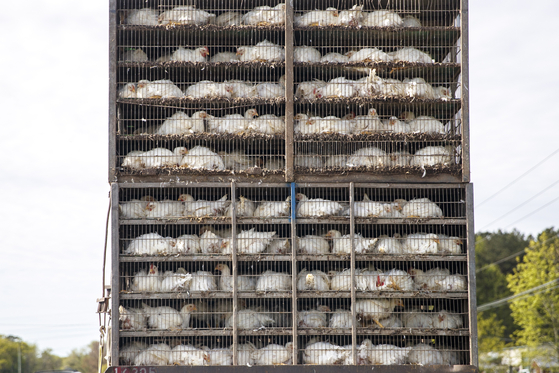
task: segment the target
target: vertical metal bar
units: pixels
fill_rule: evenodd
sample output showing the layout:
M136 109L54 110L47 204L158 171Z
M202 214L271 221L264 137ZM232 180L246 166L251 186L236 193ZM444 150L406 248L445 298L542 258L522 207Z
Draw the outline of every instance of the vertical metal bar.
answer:
M117 160L116 153L117 106L116 102L117 94L117 27L117 7L116 0L110 0L109 9L109 119L109 154L108 158L109 162L109 171L108 176L109 182L116 182L116 168Z
M111 363L114 367L119 365L119 296L120 292L119 263L119 256L120 252L119 247L119 191L118 184L114 183L111 186L111 291L111 304L112 308L111 313L112 324L111 339L111 354Z
M357 351L356 347L357 343L357 333L356 310L355 306L356 302L356 292L355 269L355 256L354 233L355 229L354 212L354 184L352 181L349 185L349 192L350 214L350 228L351 250L351 300L352 326L352 348L353 364L357 366Z
M297 293L297 251L296 228L296 202L295 204L296 187L296 183L291 183L291 226L292 248L292 313L293 357L293 366L298 364L298 323L297 302L298 300Z
M294 182L294 142L293 138L294 134L293 130L294 126L293 120L294 114L294 77L293 62L294 58L293 51L293 0L287 0L285 10L286 14L285 33L285 96L286 100L285 105L285 159L286 163L285 170L285 177L287 182Z
M475 241L474 218L474 205L473 184L469 183L466 186L467 229L467 247L468 269L468 288L469 310L470 340L470 365L478 366L478 352L477 329L477 310L476 290L475 267Z
M461 99L462 103L461 108L462 118L461 116L462 136L462 181L466 183L470 182L470 134L469 121L470 117L469 112L469 48L468 24L469 20L468 13L468 0L461 0L460 18L461 24L461 41L460 45L461 51L461 76L462 82Z
M237 282L238 273L237 264L237 254L236 250L237 246L236 221L236 184L233 180L231 184L231 199L232 207L231 220L232 228L231 226L232 238L232 263L233 305L233 365L237 365L238 353L237 349L238 345L237 339L238 335L237 320L238 303Z

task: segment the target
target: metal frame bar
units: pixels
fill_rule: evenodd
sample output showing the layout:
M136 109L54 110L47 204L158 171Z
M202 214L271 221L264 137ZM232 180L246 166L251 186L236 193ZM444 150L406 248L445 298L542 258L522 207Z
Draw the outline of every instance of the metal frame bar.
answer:
M285 12L286 16L285 33L285 97L286 99L285 110L285 179L288 183L294 181L294 94L294 78L293 59L294 55L293 28L293 19L294 15L293 8L293 0L288 0L286 4Z
M116 102L117 98L117 67L118 63L117 48L117 0L110 0L109 3L109 119L108 117L109 125L109 134L108 177L109 182L115 182L118 180L116 167L117 163L116 138L117 128L117 106Z
M470 340L470 365L479 366L478 361L478 349L477 326L477 310L476 287L475 256L475 240L474 217L474 201L473 184L470 183L466 185L467 225L467 244L468 266L468 290L469 294L468 298L469 310Z
M298 361L298 319L297 304L298 300L297 281L297 252L298 250L296 236L297 238L296 225L296 205L295 198L297 185L295 183L291 183L291 218L290 216L291 224L291 230L292 252L291 258L292 286L292 329L293 337L292 335L293 351L293 365L297 365Z
M119 230L119 189L118 184L114 183L111 186L111 268L112 272L111 277L111 318L112 322L111 339L111 359L112 365L119 365L119 329L120 331L119 318L120 290L120 280L119 276L120 256L119 241L120 237Z
M351 305L352 327L351 331L352 335L352 355L354 364L357 364L357 318L355 305L356 303L356 286L352 286L356 284L355 272L356 264L356 258L354 236L355 226L354 207L354 184L352 181L349 186L350 221L351 261L350 267L351 285Z
M232 239L232 255L231 259L232 263L233 303L233 341L232 345L233 347L233 365L237 365L238 353L238 327L237 323L238 301L238 296L237 279L238 275L237 260L237 248L236 215L236 186L235 182L231 182L231 194L232 206L231 221L232 225L231 229Z
M462 130L462 182L466 183L470 182L470 131L469 96L469 36L468 32L469 19L468 0L461 0L460 8L461 36L460 40L461 66L461 76L462 82L461 97L462 103L461 110L462 116L461 120Z

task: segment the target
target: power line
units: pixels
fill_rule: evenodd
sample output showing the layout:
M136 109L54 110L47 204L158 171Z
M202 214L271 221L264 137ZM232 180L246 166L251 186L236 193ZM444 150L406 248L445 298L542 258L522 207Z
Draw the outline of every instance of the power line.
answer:
M537 209L526 215L514 222L506 226L505 229L519 222L541 210L549 206L558 200L559 200L559 197L556 198L546 203L545 205L541 206Z
M511 186L538 167L550 158L559 152L559 149L557 149L541 161L527 171L511 182L483 201L476 205L474 206L477 208L481 206Z
M555 182L527 200L514 208L498 218L493 221L482 228L479 230L482 230L500 220L504 217L515 211L519 208L523 206L527 203L529 202L554 186L559 183L559 180L555 181Z
M477 307L477 312L481 312L489 309L497 307L510 301L517 298L525 296L531 293L542 291L556 289L559 285L557 285L549 289L545 289L546 287L555 283L559 282L559 278L556 279L541 285L532 288L524 291L518 294L514 295L494 301Z

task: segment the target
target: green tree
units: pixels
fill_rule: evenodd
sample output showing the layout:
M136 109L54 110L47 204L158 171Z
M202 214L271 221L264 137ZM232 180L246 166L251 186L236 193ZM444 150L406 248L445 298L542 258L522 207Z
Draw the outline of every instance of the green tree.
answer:
M515 333L517 344L535 347L547 344L553 346L555 357L559 357L559 283L555 282L551 285L546 287L541 291L533 292L526 296L518 298L511 302L512 315L519 328ZM519 260L516 268L513 273L507 276L508 285L513 294L518 294L549 282L559 279L559 232L550 228L541 233L536 240L530 242L527 252L522 261ZM534 349L540 353L542 349Z
M475 249L476 269L480 272L476 273L477 304L480 305L511 295L506 278L507 274L511 273L516 264L514 259L496 264L491 264L528 247L529 241L524 235L515 230L509 233L500 230L496 232L483 232L476 235L476 244ZM480 341L480 345L491 346L491 343L484 344L482 339L494 334L494 329L483 330L487 327L492 328L491 320L499 320L504 329L502 337L503 341L511 341L510 337L517 328L512 317L510 307L506 304L484 312L478 316L478 337ZM480 346L480 352L488 352L492 350L483 350Z
M87 347L79 349L74 349L67 358L64 359L64 367L72 369L77 370L82 373L97 373L98 369L99 343L93 340Z
M0 373L16 373L18 370L18 349L21 354L21 363L22 373L32 373L36 371L43 370L61 369L62 365L62 359L56 355L52 354L52 350L48 349L39 353L35 345L26 343L19 338L14 336L6 336L0 335Z

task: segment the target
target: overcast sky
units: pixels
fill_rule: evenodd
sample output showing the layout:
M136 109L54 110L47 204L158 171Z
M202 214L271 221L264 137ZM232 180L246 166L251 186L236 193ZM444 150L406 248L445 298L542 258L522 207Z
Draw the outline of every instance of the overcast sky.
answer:
M0 93L4 133L0 138L2 207L0 243L4 260L0 278L1 283L0 334L16 335L62 356L99 338L95 299L101 296L101 272L108 190L107 175L108 61L108 1L30 0L23 9L18 1L7 2L0 13L0 48L5 52L0 64L3 78ZM539 0L531 4L532 11L521 0L498 1L470 0L470 67L472 176L477 203L482 202L559 148L559 124L555 113L559 40L556 29L559 19L559 3L554 0ZM550 226L558 226L559 201L547 204L559 196L559 183L510 214L506 214L558 180L559 158L557 154L516 183L476 209L476 230L516 229L533 235ZM536 210L532 216L521 219Z

